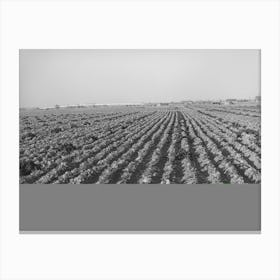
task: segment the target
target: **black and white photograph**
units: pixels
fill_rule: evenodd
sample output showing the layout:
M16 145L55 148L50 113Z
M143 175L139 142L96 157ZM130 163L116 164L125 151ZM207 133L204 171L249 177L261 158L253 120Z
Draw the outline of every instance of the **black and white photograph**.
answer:
M260 74L261 52L256 49L152 49L115 49L20 49L19 54L20 147L20 184L261 184L261 109Z

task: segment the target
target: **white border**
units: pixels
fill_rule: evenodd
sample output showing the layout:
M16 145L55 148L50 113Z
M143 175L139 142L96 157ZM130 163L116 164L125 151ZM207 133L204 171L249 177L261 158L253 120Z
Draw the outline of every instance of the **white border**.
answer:
M1 153L1 278L7 279L170 279L279 279L279 232L279 142L279 75L279 2L270 0L249 1L131 1L27 1L1 1ZM262 51L262 233L258 235L211 234L195 235L137 235L20 235L18 231L18 54L19 48L215 48L256 48Z

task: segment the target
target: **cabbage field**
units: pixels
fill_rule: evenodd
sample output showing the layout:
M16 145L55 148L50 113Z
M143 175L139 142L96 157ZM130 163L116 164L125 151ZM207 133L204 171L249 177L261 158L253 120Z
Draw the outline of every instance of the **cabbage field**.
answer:
M20 183L55 184L69 183L74 184L101 184L114 183L123 184L127 183L148 184L206 184L217 183L228 184L261 183L261 162L260 107L256 105L218 105L210 103L196 103L184 105L154 106L107 106L79 108L64 108L44 110L20 110Z

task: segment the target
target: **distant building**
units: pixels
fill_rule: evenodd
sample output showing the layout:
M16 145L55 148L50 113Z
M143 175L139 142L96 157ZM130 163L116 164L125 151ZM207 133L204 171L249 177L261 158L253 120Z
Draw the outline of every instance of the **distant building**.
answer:
M256 102L261 102L261 96L259 95L260 96L256 96L255 99Z
M156 107L157 106L159 107L162 106L168 106L170 104L168 103L157 103Z
M223 104L222 103L221 101L213 101L212 104L219 105ZM224 102L224 104L225 104L225 103Z

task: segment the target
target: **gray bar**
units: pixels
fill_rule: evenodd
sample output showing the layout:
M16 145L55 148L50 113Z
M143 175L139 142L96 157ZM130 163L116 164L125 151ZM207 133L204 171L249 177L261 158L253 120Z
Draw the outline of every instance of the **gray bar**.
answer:
M79 185L31 184L21 184L20 189L20 223L19 227L21 233L103 233L161 233L184 233L188 232L192 233L207 232L235 233L246 232L259 233L261 229L261 185L252 184L232 185L228 184L182 185L144 185L109 185L83 184Z
M21 231L18 233L23 234L144 234L142 233L149 234L261 234L261 231Z

